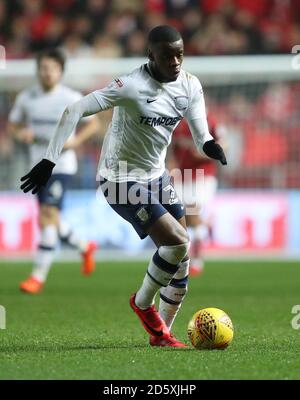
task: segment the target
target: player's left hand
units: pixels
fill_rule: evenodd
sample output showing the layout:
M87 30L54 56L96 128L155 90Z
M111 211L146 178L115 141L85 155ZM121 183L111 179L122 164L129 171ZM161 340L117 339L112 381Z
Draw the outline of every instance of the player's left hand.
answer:
M222 148L219 144L215 143L215 140L210 140L206 142L205 142L203 146L203 150L205 154L209 157L220 161L222 165L227 165L227 162L225 154Z
M20 188L26 193L32 190L32 194L36 194L41 188L41 187L46 185L48 181L51 176L55 163L52 162L46 159L42 159L39 163L35 165L27 175L21 177L21 182L25 181Z

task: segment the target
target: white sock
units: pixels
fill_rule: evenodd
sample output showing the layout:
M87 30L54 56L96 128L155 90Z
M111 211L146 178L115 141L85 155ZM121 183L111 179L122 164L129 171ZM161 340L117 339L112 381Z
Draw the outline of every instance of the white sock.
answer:
M199 226L189 228L189 232L191 240L191 251L190 255L191 261L191 266L196 267L202 270L204 266L204 262L202 256L200 247L202 242L208 235L208 229L206 225L202 224L198 225Z
M188 243L176 246L161 246L154 255L149 264L147 272L145 276L141 287L136 294L135 302L138 307L145 310L154 304L156 294L160 287L167 287L178 269L178 264L182 258L184 258L188 248Z
M51 266L55 255L55 251L58 237L57 227L54 225L48 225L42 228L41 237L41 241L38 248L32 273L32 276L36 279L41 282L45 282L46 280Z
M195 241L196 240L202 241L206 239L208 235L208 227L204 224L200 224L197 226L188 228L191 242Z
M179 268L168 286L160 288L160 296L159 311L160 315L165 322L170 331L175 319L182 304L184 298L187 292L188 287L188 283L189 265L190 259L184 261L179 264Z
M87 242L83 240L82 240L75 234L67 223L61 219L60 218L59 229L59 234L61 241L69 245L70 246L75 248L82 252L86 251L87 247Z

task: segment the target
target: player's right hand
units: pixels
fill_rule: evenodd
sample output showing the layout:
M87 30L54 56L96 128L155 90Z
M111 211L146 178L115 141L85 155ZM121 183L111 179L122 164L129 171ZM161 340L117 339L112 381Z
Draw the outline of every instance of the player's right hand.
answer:
M35 165L27 175L21 177L21 181L24 182L20 188L26 193L32 190L32 194L36 194L42 187L46 185L48 181L51 176L55 163L52 162L46 159L42 159L39 163Z

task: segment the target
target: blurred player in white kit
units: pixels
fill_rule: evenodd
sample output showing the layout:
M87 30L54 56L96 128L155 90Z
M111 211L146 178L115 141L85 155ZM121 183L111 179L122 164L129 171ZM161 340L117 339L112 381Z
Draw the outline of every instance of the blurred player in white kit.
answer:
M187 209L191 208L192 212L186 214L186 222L189 232L191 244L189 253L190 257L190 265L189 272L190 276L196 276L201 274L204 269L204 261L202 249L204 241L208 238L213 239L213 235L211 223L212 216L211 203L216 194L218 185L217 172L217 166L216 162L204 154L200 154L195 148L193 138L187 123L184 119L174 131L170 158L171 167L176 167L180 169L183 180L175 187L178 193L181 193L183 202ZM210 132L215 141L221 145L223 149L226 149L226 127L218 122L208 113L207 119ZM203 175L201 174L197 178L197 171L202 171ZM185 173L185 171L190 171L190 175Z
M36 294L42 290L55 255L56 246L59 239L78 250L82 257L82 273L88 275L95 269L94 252L97 244L80 239L61 218L60 211L62 207L65 191L72 177L77 171L77 161L75 149L85 141L95 134L99 126L98 118L90 117L79 130L75 136L74 130L65 145L61 156L47 185L38 193L39 209L39 222L41 230L41 237L32 272L28 279L20 283L20 289L27 293ZM41 53L37 58L38 82L18 95L9 116L8 131L15 139L29 145L30 164L32 168L40 159L46 150L52 134L66 107L82 98L81 93L61 84L65 61L63 54L58 49L49 49Z

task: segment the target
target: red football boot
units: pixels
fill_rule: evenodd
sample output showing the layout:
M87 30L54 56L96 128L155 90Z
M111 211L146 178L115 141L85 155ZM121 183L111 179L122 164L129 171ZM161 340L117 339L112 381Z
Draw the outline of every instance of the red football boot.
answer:
M191 265L189 269L189 276L193 277L201 275L203 272L203 267L201 267L197 265Z
M86 251L85 251L81 253L82 259L82 263L81 270L84 275L89 275L95 270L96 264L94 257L94 253L97 248L97 247L96 243L91 241L92 242L88 242L88 243Z
M151 346L170 347L182 348L186 348L189 347L185 344L177 340L175 336L173 334L169 334L171 335L167 338L163 338L155 336L150 336L150 340L149 342Z
M20 290L21 290L26 293L31 294L37 294L41 292L43 288L44 284L35 278L31 276L29 278L24 281L20 283Z
M142 323L145 329L151 336L155 336L161 338L168 338L171 336L170 332L168 328L156 309L155 304L145 310L140 309L136 306L135 301L136 294L132 294L130 298L130 305L133 310L137 315Z

